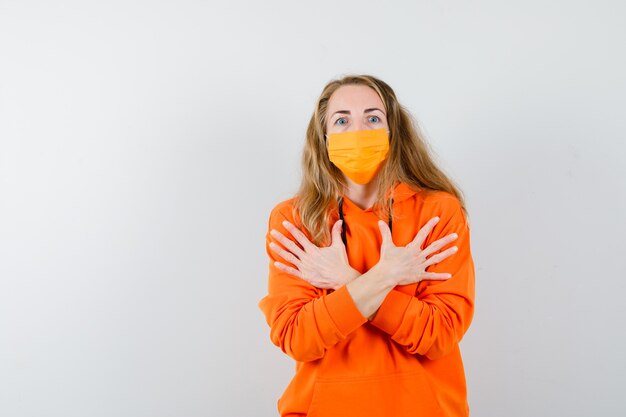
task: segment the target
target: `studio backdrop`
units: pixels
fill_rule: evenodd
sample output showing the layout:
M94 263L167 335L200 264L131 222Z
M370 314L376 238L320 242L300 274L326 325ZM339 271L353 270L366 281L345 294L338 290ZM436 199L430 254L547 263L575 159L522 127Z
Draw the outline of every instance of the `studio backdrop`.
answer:
M626 6L620 1L283 1L1 1L0 6L0 415L10 417L204 417L277 416L276 402L292 377L295 363L269 340L269 328L257 304L267 291L268 261L264 243L271 208L294 195L300 180L300 159L307 124L323 86L331 79L354 73L371 74L387 82L416 119L441 167L459 184L467 201L476 274L476 307L473 323L461 343L472 416L626 416L623 392L626 382L625 290L626 137L624 131L626 100Z

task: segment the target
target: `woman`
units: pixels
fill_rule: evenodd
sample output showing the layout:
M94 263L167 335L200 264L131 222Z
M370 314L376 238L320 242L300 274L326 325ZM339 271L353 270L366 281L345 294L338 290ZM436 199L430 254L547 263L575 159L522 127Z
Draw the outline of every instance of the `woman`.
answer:
M270 258L268 293L258 304L270 326L270 340L296 361L296 374L277 403L280 416L338 417L395 416L465 416L469 414L463 365L458 344L472 322L474 303L474 269L470 249L470 235L462 196L452 182L434 164L407 111L398 102L392 89L385 82L370 76L349 76L330 82L322 92L308 127L303 155L303 178L297 196L278 204L270 214L266 249Z

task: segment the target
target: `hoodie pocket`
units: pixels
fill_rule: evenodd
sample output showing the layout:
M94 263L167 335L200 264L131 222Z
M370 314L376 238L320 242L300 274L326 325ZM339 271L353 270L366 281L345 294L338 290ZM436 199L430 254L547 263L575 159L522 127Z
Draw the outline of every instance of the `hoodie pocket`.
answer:
M408 373L348 378L318 378L315 383L311 402L306 417L413 417L426 416L431 417L444 416L426 375L422 370Z

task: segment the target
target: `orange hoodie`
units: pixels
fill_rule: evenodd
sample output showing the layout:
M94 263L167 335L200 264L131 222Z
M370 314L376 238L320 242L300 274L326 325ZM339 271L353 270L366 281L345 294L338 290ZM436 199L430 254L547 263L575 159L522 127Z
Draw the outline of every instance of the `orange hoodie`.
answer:
M394 190L392 237L397 246L406 246L426 222L437 215L441 218L422 247L453 232L459 234L454 244L460 250L438 264L429 267L427 271L452 273L452 277L444 281L427 280L416 284L397 286L389 292L371 322L359 312L345 285L336 290L316 288L304 280L279 270L272 262L277 261L294 266L277 255L269 247L271 229L276 229L286 236L292 237L281 222L287 220L298 226L292 214L294 198L281 202L271 211L265 249L270 257L268 292L258 303L270 328L270 340L296 362L294 377L276 403L281 416L336 417L366 417L469 416L463 365L458 344L472 322L474 303L474 268L470 250L470 227L457 199L447 192L415 192L406 183L399 183ZM345 196L343 207L349 264L363 274L378 262L382 240L377 223L378 218L371 208L362 210ZM309 239L311 234L302 230Z

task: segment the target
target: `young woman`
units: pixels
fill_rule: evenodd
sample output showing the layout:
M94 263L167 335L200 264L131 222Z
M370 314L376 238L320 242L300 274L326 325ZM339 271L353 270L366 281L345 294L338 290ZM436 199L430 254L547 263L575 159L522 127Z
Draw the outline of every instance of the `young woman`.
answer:
M296 373L277 403L280 416L337 417L465 416L469 414L463 365L458 344L472 321L474 305L474 268L470 250L470 233L461 193L434 163L408 112L399 104L391 87L373 76L347 76L327 84L319 98L308 127L303 155L303 179L295 197L278 204L270 213L266 249L270 258L268 294L258 302L270 328L270 340L296 361Z

